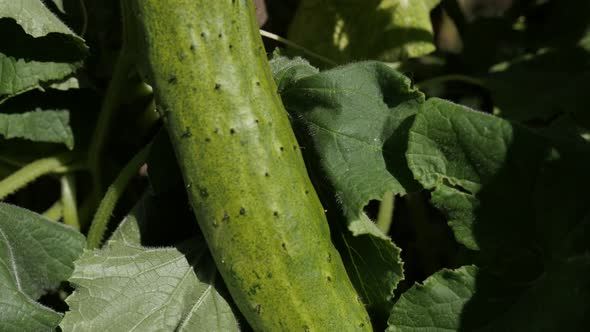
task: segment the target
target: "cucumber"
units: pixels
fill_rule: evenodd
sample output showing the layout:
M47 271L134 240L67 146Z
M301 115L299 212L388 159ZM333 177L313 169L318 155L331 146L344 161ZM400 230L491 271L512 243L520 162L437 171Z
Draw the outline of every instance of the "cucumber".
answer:
M309 179L300 150L272 78L250 0L124 0L136 22L132 33L139 42L139 63L142 73L155 92L156 100L175 150L194 212L220 272L235 302L250 324L256 331L372 331L371 324L365 308L348 277L338 252L331 242L329 228L320 202Z

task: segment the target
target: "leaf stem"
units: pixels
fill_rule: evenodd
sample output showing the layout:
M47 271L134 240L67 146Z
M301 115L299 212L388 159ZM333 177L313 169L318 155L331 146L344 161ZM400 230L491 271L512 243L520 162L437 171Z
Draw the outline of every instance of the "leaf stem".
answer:
M54 169L53 173L58 174L63 174L72 172L77 171L86 170L87 168L87 163L84 161L76 161L78 162L73 162L67 165L65 165L58 167Z
M391 225L393 217L395 202L395 196L393 192L387 191L384 195L379 208L378 215L376 224L378 228L385 234L389 232Z
M88 235L87 242L87 249L94 249L99 247L105 232L111 215L117 202L130 181L140 167L146 160L149 150L150 144L149 144L143 148L126 164L112 184L108 188L105 195L100 204L92 221Z
M60 199L55 202L46 211L42 213L43 216L51 220L56 221L57 221L62 217L63 213L63 205L61 201L61 199Z
M334 61L328 58L314 52L308 49L289 40L273 33L260 29L261 36L271 39L284 44L288 46L298 50L306 54L323 62L332 66L337 66L338 64Z
M0 182L0 199L3 199L7 196L15 192L21 188L24 187L41 176L52 173L61 168L66 167L73 160L75 155L71 151L63 154L52 157L44 158L34 161L8 176Z
M77 207L76 198L75 179L74 175L70 173L62 176L60 180L61 184L61 201L63 205L63 215L65 224L71 226L77 230L80 230L80 226Z
M473 77L465 75L459 74L451 74L447 75L442 75L416 83L415 86L421 89L426 88L430 86L452 81L461 82L485 88L486 86L484 81L480 79Z

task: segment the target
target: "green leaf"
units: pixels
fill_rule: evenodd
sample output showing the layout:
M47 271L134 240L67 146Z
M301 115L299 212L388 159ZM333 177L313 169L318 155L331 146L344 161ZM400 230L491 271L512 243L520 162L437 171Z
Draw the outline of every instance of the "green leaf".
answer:
M80 255L85 244L84 237L71 228L44 218L28 210L0 202L0 331L51 331L58 325L62 315L40 304L35 301L49 289L55 288L69 277L73 270L74 260Z
M39 142L63 143L71 150L74 145L74 139L72 130L69 124L69 112L64 110L43 110L37 109L36 111L17 114L0 114L0 134L8 139L17 137Z
M22 0L18 1L6 0L0 0L0 18L12 18L23 28L26 33L36 38L45 36L51 33L58 33L68 35L79 40L81 44L83 41L78 37L62 22L44 5L42 1L30 0Z
M365 59L377 59L385 61L396 61L427 54L435 50L432 28L429 14L431 9L440 1L434 0L379 0L345 1L331 0L327 1L317 0L304 0L300 4L289 30L289 39L321 55L340 63Z
M404 156L409 126L423 99L423 94L411 88L409 79L384 64L375 62L365 62L353 64L318 73L298 59L290 63L278 62L275 58L271 66L286 108L292 116L305 152L309 154L307 160L314 160L321 170L315 177L328 179L332 191L344 213L349 231L342 232L340 241L343 257L349 274L357 289L372 312L389 311L394 288L403 277L402 265L399 255L399 249L375 225L363 212L363 208L372 200L381 200L385 192L403 195L410 191L419 189L408 169Z
M323 159L319 162L334 188L335 193L352 228L357 229L353 224L357 222L362 223L362 209L371 200L380 200L387 191L402 195L417 187L403 160L403 150L399 155L401 161L386 161L384 155L404 146L403 140L390 140L398 135L403 136L408 127L406 121L413 116L423 99L423 94L410 87L410 80L401 74L379 62L363 62L341 67L299 79L282 88L282 98L287 109L305 129L317 154ZM281 78L280 85L287 81ZM366 230L357 233L367 234Z
M392 304L393 293L399 283L403 278L403 263L400 257L401 250L388 238L376 232L380 232L369 219L363 226L372 227L376 229L355 235L350 232L342 232L341 239L345 252L341 254L349 275L358 292L362 297L367 308L375 318L384 320L388 315Z
M497 276L493 269L479 269L474 266L465 266L453 271L443 270L436 273L427 279L423 285L417 284L403 294L392 310L388 323L388 332L400 331L442 330L461 331L554 331L563 329L565 331L583 331L587 326L587 297L590 292L588 277L590 273L590 256L586 254L548 266L545 272L534 280L527 282Z
M71 311L67 312L60 326L67 331L128 331L133 330L152 331L239 331L237 321L231 307L218 290L222 282L214 263L208 252L205 241L201 238L192 238L172 247L149 247L141 245L146 229L146 203L140 203L124 220L103 249L85 252L76 263L76 267L70 281L75 284L76 290L67 300Z
M71 63L46 62L32 61L11 57L0 53L0 104L9 97L34 89L43 87L43 83L58 81L72 74L81 66L81 62Z
M271 72L273 73L273 77L277 85L279 93L281 93L292 84L293 84L300 79L319 73L318 69L310 65L308 61L300 57L296 57L292 59L282 56L275 56L270 62Z
M583 86L590 84L590 52L580 48L565 49L545 51L539 54L525 57L511 62L496 66L494 71L485 79L485 84L490 90L494 103L499 109L499 115L508 119L522 122L534 120L540 120L547 121L561 114L571 114L587 127L590 127L590 103L585 96Z
M590 210L584 198L590 183L590 146L564 129L555 128L550 131L534 131L525 127L439 99L429 99L417 116L411 129L407 156L409 165L416 179L427 189L432 190L432 202L447 218L457 240L469 248L476 250L481 269L474 281L465 281L466 288L476 288L472 295L462 296L460 300L448 295L445 301L436 299L436 290L432 290L432 301L415 302L426 311L436 303L441 309L435 314L442 316L442 307L459 304L465 307L433 324L430 320L418 320L404 330L425 326L452 329L459 326L466 330L577 330L587 322L584 313L589 310L586 300L590 292L590 245L587 240L590 235ZM391 315L395 321L396 308ZM409 324L409 317L402 324ZM466 296L470 300L463 305Z
M0 45L0 104L5 99L23 92L57 83L71 75L82 65L81 60L88 54L88 49L81 38L77 36L46 7L42 1L30 0L15 1L9 0L0 0L0 31L5 35L12 36Z
M443 270L436 273L427 279L423 285L417 284L403 294L395 305L388 322L389 326L386 332L402 331L435 330L443 330L456 331L460 329L460 317L465 305L473 295L475 288L475 275L477 271L476 266L465 266L454 271Z
M551 152L543 137L534 134L525 128L493 116L482 113L439 99L430 99L423 105L423 111L418 114L411 129L407 154L408 164L416 179L427 189L432 190L432 202L447 215L452 228L458 241L471 249L478 249L482 247L492 247L506 251L523 244L523 235L527 232L529 225L523 221L531 218L531 203L523 198L529 197L536 182L533 170L537 170ZM481 218L485 218L490 223L485 223ZM511 228L510 232L500 231ZM493 206L480 206L485 203ZM483 194L490 195L482 198Z

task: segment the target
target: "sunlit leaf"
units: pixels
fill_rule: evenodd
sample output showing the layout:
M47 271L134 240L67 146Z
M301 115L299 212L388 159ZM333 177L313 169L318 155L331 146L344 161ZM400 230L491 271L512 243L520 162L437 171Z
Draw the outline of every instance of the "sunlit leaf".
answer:
M80 255L85 244L84 236L71 228L44 218L30 211L0 202L0 331L53 331L60 321L62 315L36 302L47 290L55 288L69 277L74 267L73 261Z

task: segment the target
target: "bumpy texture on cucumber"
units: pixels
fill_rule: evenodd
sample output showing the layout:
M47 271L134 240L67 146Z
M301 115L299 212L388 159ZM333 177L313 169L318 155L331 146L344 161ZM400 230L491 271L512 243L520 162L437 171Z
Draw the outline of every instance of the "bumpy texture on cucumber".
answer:
M371 325L367 313L347 275L340 257L331 242L329 230L323 209L308 177L304 163L286 113L276 92L254 16L252 0L124 0L129 2L138 24L137 37L141 42L142 67L148 81L154 88L157 100L176 152L194 211L219 269L236 303L254 329L260 331L371 331Z

